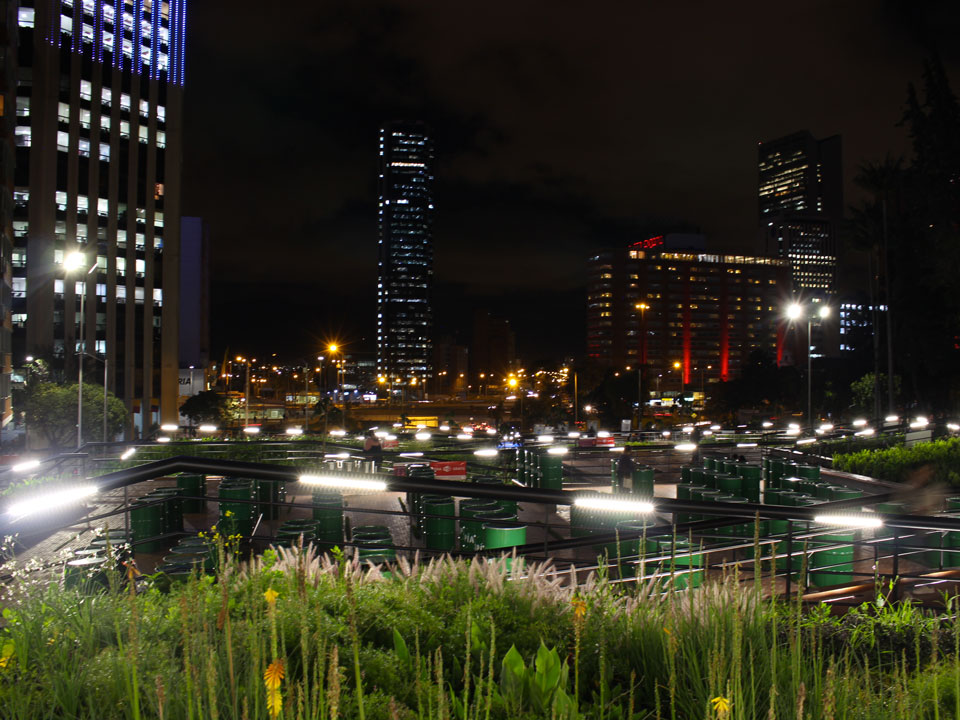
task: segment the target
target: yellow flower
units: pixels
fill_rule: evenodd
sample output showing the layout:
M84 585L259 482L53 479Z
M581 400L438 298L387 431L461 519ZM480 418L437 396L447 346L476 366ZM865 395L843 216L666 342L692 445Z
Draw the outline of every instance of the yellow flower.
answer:
M581 599L578 598L571 601L572 608L573 606L574 617L577 621L581 620L585 617L587 610L587 604Z
M4 643L0 652L0 668L6 668L11 657L13 656L15 649L14 643L9 641Z
M669 628L664 628L664 632L669 636L673 634L672 633Z
M232 517L234 513L232 511L228 510L226 510L225 513L225 517Z
M269 588L264 594L265 599L270 606L274 605L279 594L279 593L271 588Z
M722 696L718 696L711 699L711 703L713 704L713 708L718 716L724 716L729 713L731 705L730 700Z
M283 661L279 659L275 659L267 668L264 673L264 683L268 690L278 690L285 675L285 671Z
M267 692L267 703L270 715L273 719L278 716L282 708L282 694L280 690L280 686L285 674L283 661L279 659L275 659L267 668L264 673L264 681Z

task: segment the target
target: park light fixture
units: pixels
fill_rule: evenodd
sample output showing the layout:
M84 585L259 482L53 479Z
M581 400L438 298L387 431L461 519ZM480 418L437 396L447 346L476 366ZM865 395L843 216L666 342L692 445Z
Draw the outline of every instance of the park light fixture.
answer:
M711 436L714 434L713 431L709 430L704 430L701 434L705 437Z
M627 449L623 446L612 446L607 449L611 452L615 452L616 453L623 452Z
M571 431L567 433L567 437L570 439L576 439L580 437L581 435L582 434L578 431Z
M720 425L715 424L710 426L710 430L716 432L721 430L722 429Z
M862 437L872 436L875 432L873 428L866 428L853 434L856 436L864 436Z
M471 434L465 433L461 433L456 436L456 439L461 440L469 440L473 439Z
M216 425L210 424L203 424L199 426L198 431L206 433L217 432L218 428Z
M497 448L483 448L474 451L474 455L480 457L493 457L497 456L498 452Z
M299 436L303 434L303 429L299 427L290 427L285 430L287 435L294 436Z
M773 426L773 422L769 421L766 421L762 422L762 427L765 428L769 428Z
M574 500L574 505L583 508L616 512L635 512L643 514L649 514L655 512L655 507L652 502L644 501L624 500L613 497L608 498L596 497L579 497Z
M611 432L602 430L597 432L597 435L596 433L597 438L606 438L610 437L610 433Z
M803 307L798 303L793 303L788 306L786 313L788 319L792 320L796 320L800 318L803 314Z
M685 426L682 428L682 432L686 434L692 434L694 430L693 426Z
M414 436L416 440L421 441L427 441L431 439L431 434L428 432L417 432Z
M926 427L929 423L928 419L924 416L919 416L909 423L909 427L912 429L921 429Z
M66 256L64 260L64 269L69 272L83 268L86 264L86 257L84 253L77 251L75 251Z
M440 425L438 429L442 432L449 432L450 430L450 426L445 424L444 425Z
M243 428L243 432L249 435L255 435L260 433L260 426L248 426Z
M399 453L399 457L416 458L423 457L424 453L422 452L406 452L404 453Z
M179 430L179 426L175 424L168 423L161 425L160 429L164 432L176 432Z
M324 455L324 459L339 459L341 460L350 458L350 453L345 451L335 453L329 453Z
M329 434L334 437L345 437L347 433L345 432L347 431L339 429L337 430L332 430Z
M737 443L736 447L739 448L753 448L758 446L758 444L753 442L746 442L742 443Z
M298 477L300 482L307 485L342 489L376 491L374 492L381 492L387 490L387 482L380 480L331 475L319 475L305 474Z
M566 455L570 450L566 447L558 446L547 448L547 453L551 455Z
M697 445L694 443L681 443L674 446L675 450L683 452L692 452L697 450Z
M554 436L549 434L546 434L537 436L537 442L548 444L554 442Z
M786 435L791 436L796 436L801 433L801 429L798 427L789 427L785 432Z
M485 431L487 435L496 435L497 431L493 428L489 428Z
M167 443L171 442L171 438L168 436L161 436L156 439L156 442L161 443Z
M13 465L11 469L13 472L18 473L26 472L37 468L41 465L41 461L37 459L33 459Z
M95 485L85 485L61 490L42 492L30 498L13 503L7 508L7 512L15 521L36 513L56 510L77 503L81 500L97 493L99 488Z
M862 418L858 418L853 421L852 425L855 427L862 427L866 425L868 421L867 420Z
M889 415L884 418L885 423L895 423L899 422L899 416L895 415Z
M833 430L834 429L834 425L830 423L824 423L820 425L818 429L823 432L828 432Z
M817 515L813 518L816 523L842 527L871 528L880 528L884 524L881 518L864 513L860 514Z
M127 460L131 457L136 453L136 448L129 448L123 452L120 457L121 460Z
M817 442L817 438L804 438L796 440L796 445L804 445L811 444Z
M960 424L954 423L948 423L946 427L947 427L947 429L954 432L959 431L960 431Z

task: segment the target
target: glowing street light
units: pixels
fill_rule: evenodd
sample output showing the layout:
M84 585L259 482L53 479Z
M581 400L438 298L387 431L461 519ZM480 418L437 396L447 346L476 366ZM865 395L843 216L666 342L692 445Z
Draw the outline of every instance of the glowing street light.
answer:
M827 304L817 303L818 307L815 313L799 303L793 303L786 309L786 316L792 322L800 320L805 316L807 323L807 333L806 337L807 349L807 406L808 428L813 428L812 415L812 349L811 334L813 318L818 318L821 323L831 315L831 309Z

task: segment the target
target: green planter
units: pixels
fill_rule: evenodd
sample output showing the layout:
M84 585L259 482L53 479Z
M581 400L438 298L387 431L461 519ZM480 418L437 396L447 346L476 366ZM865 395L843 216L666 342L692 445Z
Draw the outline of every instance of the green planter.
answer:
M148 505L137 503L130 506L130 523L135 552L154 552L163 548L165 543L161 540L147 540L164 535L164 522L163 503Z
M182 495L197 498L204 495L206 489L205 476L201 474L181 474L177 476L177 486L181 491ZM184 513L202 513L205 509L205 501L202 499L183 499L182 504Z

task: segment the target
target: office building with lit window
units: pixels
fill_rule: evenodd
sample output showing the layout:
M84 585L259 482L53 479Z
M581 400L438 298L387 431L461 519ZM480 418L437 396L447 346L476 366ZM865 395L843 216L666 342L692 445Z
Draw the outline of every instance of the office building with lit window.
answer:
M818 140L805 130L760 144L758 155L758 204L759 218L766 255L788 259L790 265L794 292L797 296L824 298L836 294L837 227L843 213L842 172L842 148L840 135Z
M735 377L753 349L763 349L779 355L782 349L783 307L790 294L789 267L785 259L707 253L702 236L668 235L647 238L619 251L607 252L590 258L588 266L587 353L591 362L621 370L635 370L638 365L647 365L652 378L665 378L679 389L682 383L697 388L707 383Z
M845 296L839 304L839 350L845 356L852 354L872 352L874 348L874 330L884 333L885 329L887 306L883 304L871 304L862 297L852 296Z
M400 383L423 386L432 373L432 318L431 295L433 279L432 219L433 211L433 140L423 122L395 122L384 125L379 134L379 242L377 312L377 373L390 388Z
M16 153L16 64L8 60L17 55L17 25L18 19L17 2L0 2L0 34L4 39L7 60L0 65L0 175L0 279L0 438L2 438L2 428L8 424L12 418L11 390L12 370L12 274L14 189L14 165Z
M130 414L128 432L148 429L154 422L177 421L181 127L187 0L24 0L19 3L16 28L7 34L8 61L14 64L16 116L14 174L12 313L14 363L32 355L63 363L66 378L76 377L78 352L87 354L85 380L100 383L106 362L108 387L125 402ZM86 255L86 268L65 272L64 259L76 250Z

